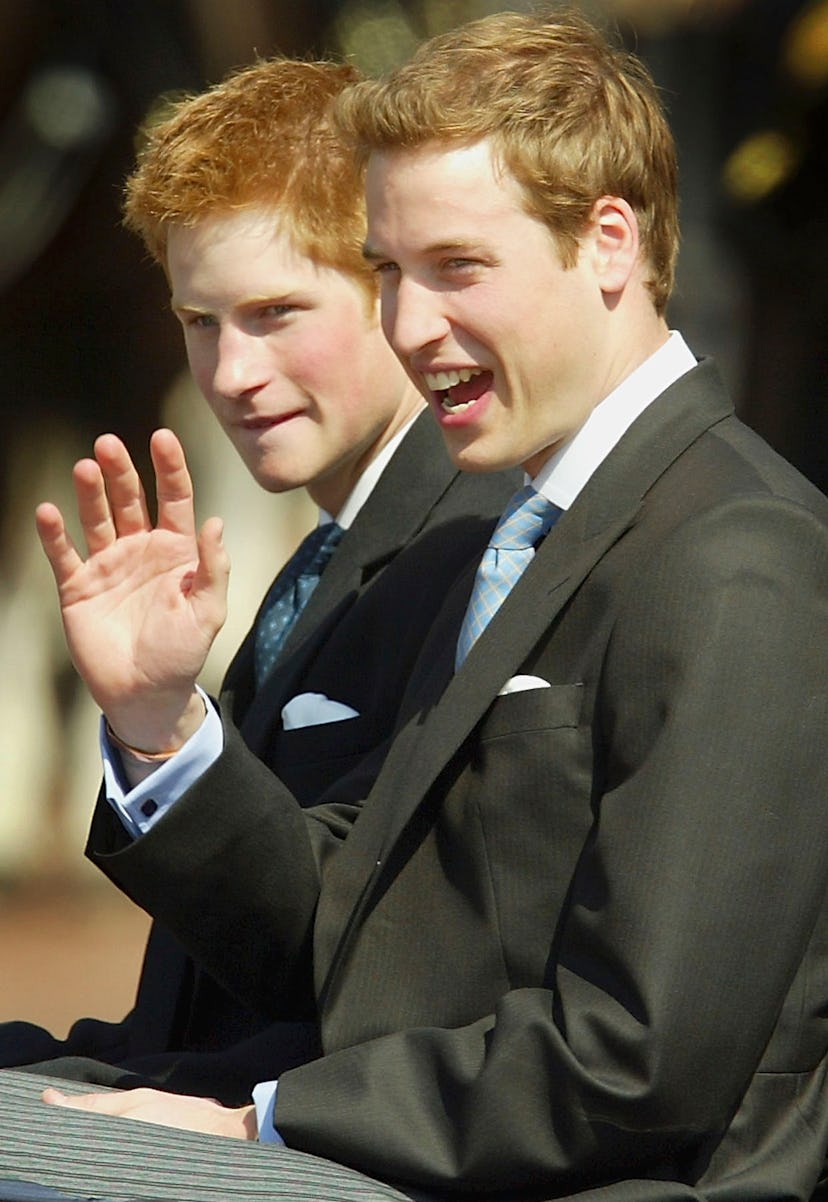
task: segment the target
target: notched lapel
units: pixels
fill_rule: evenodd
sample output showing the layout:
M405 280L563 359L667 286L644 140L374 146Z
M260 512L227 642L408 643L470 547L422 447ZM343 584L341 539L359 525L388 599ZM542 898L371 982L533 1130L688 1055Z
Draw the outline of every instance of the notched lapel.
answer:
M458 474L447 455L441 435L429 413L424 411L414 422L383 472L370 497L343 539L339 549L347 552L346 556L336 556L330 567L339 559L339 568L330 579L336 581L346 559L351 568L359 572L357 584L362 586L419 533L427 522L432 511ZM411 480L417 480L417 488L411 488Z
M417 808L495 699L504 682L516 674L563 607L610 548L633 525L646 493L666 470L704 432L734 412L714 364L707 360L674 384L633 424L544 542L528 569L468 656L460 672L451 677L444 691L445 669L436 668L430 678L441 692L422 696L420 713L415 712L397 737L356 827L350 834L334 887L335 908L322 907L332 921L317 948L329 984L346 956L348 942L372 898L384 862ZM445 641L459 633L459 621L455 615L445 624ZM349 915L345 925L333 915Z
M586 576L633 520L638 506L590 536L584 536L588 505L563 517L469 655L460 672L451 677L441 696L409 714L408 722L395 739L379 777L327 880L318 915L315 952L322 997L327 996L355 933L381 879L383 865L418 807L496 698L502 685L517 671ZM453 654L464 607L454 606L453 620L440 622L444 645L442 655ZM444 677L438 667L431 678L438 685ZM468 596L470 585L467 581L457 596ZM423 654L430 653L431 639Z
M282 707L294 693L299 691L309 664L317 651L326 641L352 603L353 593L339 598L335 608L330 609L315 625L307 629L305 637L298 642L289 637L273 670L257 691L250 699L239 728L244 740L253 752L261 757L275 725L279 722ZM296 625L301 622L304 612Z
M279 660L265 685L255 694L253 682L253 643L251 630L228 670L222 689L222 699L254 753L261 754L284 702L296 691L308 664L369 581L417 535L458 473L446 455L441 436L429 413L425 412L415 421L391 459L368 500L338 546L309 601L286 640ZM417 478L417 489L410 488L411 478Z
M390 755L372 796L394 798L394 803L384 807L387 820L377 848L377 859L385 856L432 785L494 701L506 681L516 674L584 579L633 521L637 506L589 537L583 537L584 520L574 510L559 522L466 659L460 671L453 675L439 700L417 730L416 738L405 751L406 766ZM411 774L410 764L416 764L416 777Z

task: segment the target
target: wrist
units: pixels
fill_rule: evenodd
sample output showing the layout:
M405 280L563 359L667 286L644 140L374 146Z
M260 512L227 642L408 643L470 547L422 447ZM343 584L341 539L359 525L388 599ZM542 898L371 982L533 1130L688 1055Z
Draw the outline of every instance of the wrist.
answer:
M157 764L162 763L176 755L180 747L154 752L132 746L119 737L112 728L109 721L105 719L106 734L111 743L123 754L139 763L146 764Z
M250 1141L256 1141L258 1138L258 1127L255 1106L249 1105L238 1109L237 1114L241 1121L241 1130L240 1137Z
M151 718L146 715L118 715L104 714L106 732L109 739L123 757L135 764L146 765L154 768L176 755L202 725L207 712L204 696L199 690L190 695L183 707L165 717L156 709Z

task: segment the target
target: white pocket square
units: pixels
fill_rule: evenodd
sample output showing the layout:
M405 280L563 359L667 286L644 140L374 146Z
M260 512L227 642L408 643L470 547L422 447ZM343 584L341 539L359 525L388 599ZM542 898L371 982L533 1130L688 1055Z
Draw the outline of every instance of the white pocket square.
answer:
M322 693L304 693L293 697L282 709L281 714L284 730L293 730L311 726L337 722L360 716L358 711L347 705L330 699Z
M550 683L542 678L530 675L518 675L509 679L499 692L500 696L522 691L551 687Z

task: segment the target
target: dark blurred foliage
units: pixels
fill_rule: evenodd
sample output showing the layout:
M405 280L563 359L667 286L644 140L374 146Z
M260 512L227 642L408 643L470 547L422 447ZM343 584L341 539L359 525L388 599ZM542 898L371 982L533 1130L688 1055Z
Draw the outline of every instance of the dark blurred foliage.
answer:
M733 177L724 179L721 226L743 265L748 300L743 411L746 420L828 492L828 208L824 184L828 176L828 4L787 0L755 0L727 29L722 46L726 59L720 111L723 137ZM738 152L747 146L781 156L773 186L746 193L738 187Z
M694 350L737 355L729 373L741 416L824 490L828 490L828 219L823 182L828 172L828 4L823 0L731 0L718 11L715 3L701 5L705 13L694 20L692 3L685 18L652 37L629 24L627 38L650 64L665 93L680 152L684 243L676 302L677 324L694 332Z
M0 197L5 201L0 236L0 351L5 396L2 411L4 453L12 453L47 423L65 420L79 430L85 443L104 429L123 430L136 445L143 445L156 420L158 398L182 359L177 336L165 311L166 291L161 273L145 261L140 245L120 227L120 187L133 159L133 134L158 90L201 87L202 81L184 11L177 4L7 1L0 10L3 70L2 125L0 132Z

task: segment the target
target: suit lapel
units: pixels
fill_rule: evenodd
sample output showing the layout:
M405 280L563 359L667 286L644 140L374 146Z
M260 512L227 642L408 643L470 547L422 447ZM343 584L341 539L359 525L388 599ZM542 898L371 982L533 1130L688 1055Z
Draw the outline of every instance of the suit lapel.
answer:
M432 510L458 474L448 458L439 431L429 413L423 413L416 419L389 462L372 492L339 545L308 605L286 642L286 651L298 645L323 614L331 608L331 601L362 587L423 528Z
M710 427L733 413L714 366L705 362L671 387L633 424L541 546L532 563L473 648L459 673L450 677L455 644L471 584L470 575L460 581L424 649L427 667L413 678L414 695L403 708L408 721L395 740L382 771L362 813L332 871L328 898L320 907L317 950L318 964L330 980L346 949L348 932L355 932L391 849L439 776L444 771L509 678L515 675L560 611L607 551L634 522L644 495L685 449ZM349 915L343 928L341 915ZM335 922L341 939L334 935Z
M247 744L255 752L260 753L284 704L299 688L306 669L338 621L372 577L414 538L458 473L447 457L438 429L429 413L423 413L416 419L383 472L377 484L334 553L306 607L288 636L278 662L265 685L254 695L252 631L248 634L228 671L222 693ZM417 488L410 486L416 478Z

